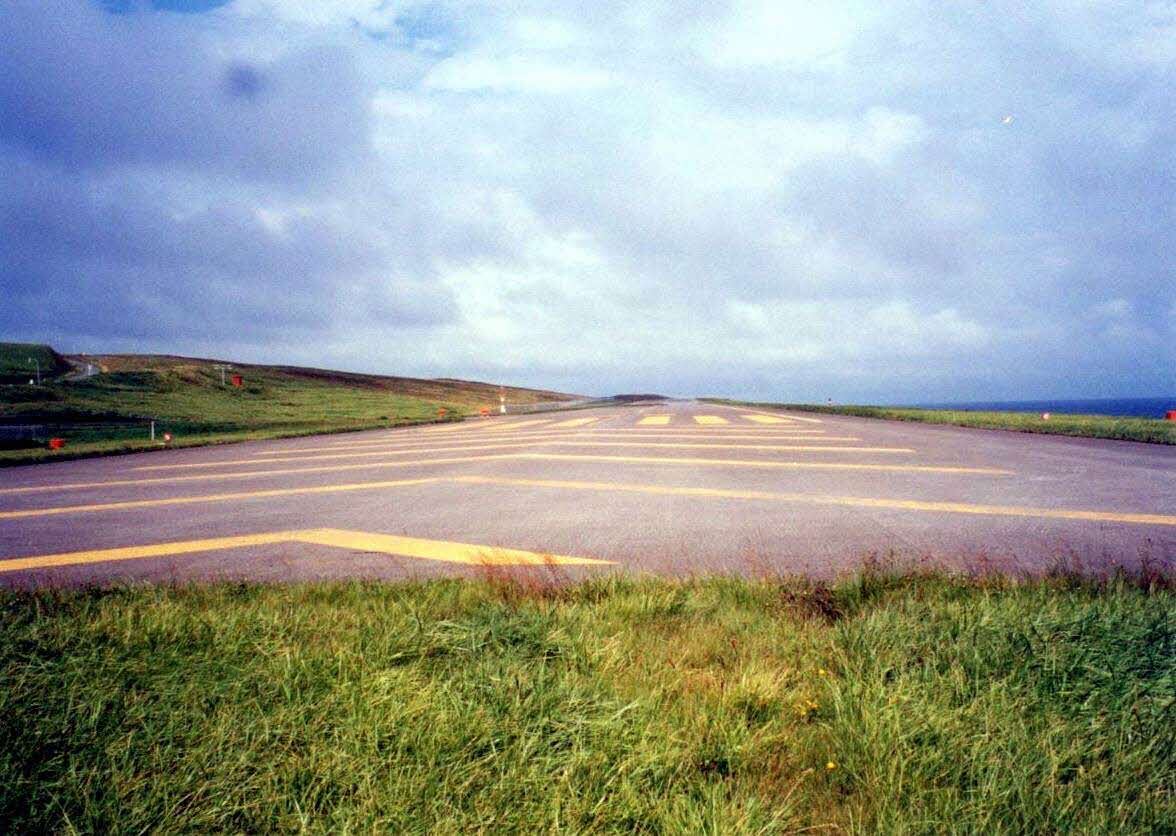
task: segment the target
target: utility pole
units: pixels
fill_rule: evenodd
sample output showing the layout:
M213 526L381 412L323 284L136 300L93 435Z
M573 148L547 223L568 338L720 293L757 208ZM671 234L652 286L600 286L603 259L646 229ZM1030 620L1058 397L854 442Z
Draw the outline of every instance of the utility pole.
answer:
M36 372L36 377L37 385L40 386L42 381L41 380L41 374L39 364L39 360L31 357L28 357L29 362L35 364Z

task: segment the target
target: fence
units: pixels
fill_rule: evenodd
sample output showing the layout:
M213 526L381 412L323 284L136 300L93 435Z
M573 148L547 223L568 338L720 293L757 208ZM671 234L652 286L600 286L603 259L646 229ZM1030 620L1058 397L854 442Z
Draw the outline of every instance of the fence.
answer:
M122 438L152 438L154 421L148 419L133 421L89 422L46 422L31 424L18 424L0 423L0 446L26 446L44 443L50 438L57 437L91 440Z

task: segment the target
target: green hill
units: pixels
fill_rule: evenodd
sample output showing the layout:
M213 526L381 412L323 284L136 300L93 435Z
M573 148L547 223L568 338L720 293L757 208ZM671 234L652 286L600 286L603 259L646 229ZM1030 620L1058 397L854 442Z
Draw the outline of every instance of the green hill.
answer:
M467 381L422 379L360 374L308 368L233 364L222 373L220 361L168 356L138 355L94 355L83 359L99 368L98 375L69 380L60 376L70 363L45 346L40 357L55 358L53 377L43 374L44 386L28 386L28 374L0 388L0 442L13 449L0 450L0 464L151 448L149 422L155 420L157 436L172 432L175 446L373 428L458 418L498 406L500 392L512 405L568 400L572 395ZM0 344L1 354L18 368L19 358L31 356L22 344ZM51 453L43 448L49 435L65 438L65 449ZM13 425L33 425L40 429L21 433L11 430ZM241 386L233 386L232 375L240 375Z

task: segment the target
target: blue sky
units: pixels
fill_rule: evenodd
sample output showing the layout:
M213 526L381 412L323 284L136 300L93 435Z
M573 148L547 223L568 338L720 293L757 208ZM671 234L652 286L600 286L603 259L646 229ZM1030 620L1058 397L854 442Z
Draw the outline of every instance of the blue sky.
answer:
M396 2L392 0L8 0L0 26L0 337L51 342L63 350L168 352L427 376L472 377L595 393L638 390L793 399L888 401L1141 396L1176 393L1176 4L1165 2L810 3L806 2Z

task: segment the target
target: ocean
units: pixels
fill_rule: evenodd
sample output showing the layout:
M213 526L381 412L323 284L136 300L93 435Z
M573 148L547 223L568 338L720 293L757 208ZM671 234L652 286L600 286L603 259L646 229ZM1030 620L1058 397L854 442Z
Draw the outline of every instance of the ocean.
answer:
M1129 417L1164 418L1166 411L1176 409L1176 396L1156 398L1105 399L1014 401L989 401L958 403L927 403L910 405L920 408L965 410L970 411L1002 411L1039 413L1043 412L1105 415Z

